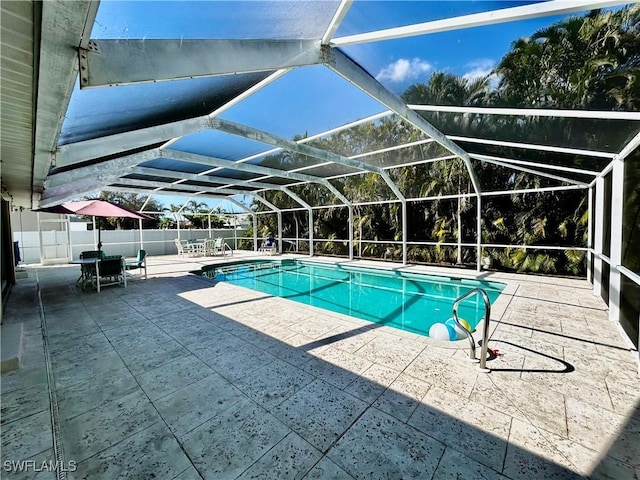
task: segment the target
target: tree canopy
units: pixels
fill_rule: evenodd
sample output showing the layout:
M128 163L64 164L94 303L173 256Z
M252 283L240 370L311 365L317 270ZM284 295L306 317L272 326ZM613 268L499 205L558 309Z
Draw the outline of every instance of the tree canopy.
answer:
M617 110L638 110L640 99L640 10L639 4L613 11L594 11L585 16L572 17L516 41L489 77L471 80L444 72L434 72L426 83L410 86L401 97L407 104ZM588 214L585 189L483 197L482 207L482 243L539 246L586 246ZM577 148L600 150L606 145L624 145L631 133L618 123L584 119L492 115L468 113L419 112L446 135L562 145L567 138L573 138ZM409 261L416 262L476 263L473 247L456 247L456 241L473 244L476 237L476 199L472 196L408 202L408 225ZM355 256L379 257L391 250L399 256L398 241L402 240L400 204L385 202L396 198L381 177L373 173L339 177L330 182L352 202L378 202L354 207ZM432 141L367 157L366 162L382 167L415 163L410 166L389 169L388 174L408 199L472 193L468 170L461 160L455 158L419 163L451 154ZM398 117L387 117L308 143L348 157L427 138ZM586 263L584 251L504 248L485 248L483 254L492 257L496 267L531 272L584 273ZM472 165L486 192L561 185L560 181L475 160ZM314 237L325 240L314 247L318 253L345 255L348 223L347 208L338 206L314 211ZM559 163L558 154L485 145L474 145L460 141L462 147L475 153L555 165ZM304 184L290 189L311 205L332 205L337 201L328 189L316 184ZM306 237L310 228L306 210L283 214L283 236ZM288 152L271 156L267 161L274 166L286 163L288 168L303 167L316 162L304 156ZM296 208L300 205L281 191L265 192L266 198L281 208ZM278 231L275 216L260 216L261 230ZM575 167L583 166L583 157L570 158ZM572 174L575 180L590 180L582 174ZM266 210L262 204L256 204L256 210Z
M99 198L128 208L139 212L146 203L145 210L150 211L160 211L162 208L160 204L152 198L147 201L148 196L134 193L110 192L100 192ZM96 227L104 230L125 229L138 229L138 220L130 218L100 217L95 217ZM154 220L144 220L143 227L149 229L158 228L159 222L159 218L154 217ZM90 219L93 217L86 217Z

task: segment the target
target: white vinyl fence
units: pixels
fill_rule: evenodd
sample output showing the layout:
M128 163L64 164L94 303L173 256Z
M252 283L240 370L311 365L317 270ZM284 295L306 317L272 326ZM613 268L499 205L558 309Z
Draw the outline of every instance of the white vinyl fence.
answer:
M142 244L140 237L140 230L104 230L101 232L102 250L108 255L118 254L127 257L134 257L137 253L138 249L142 248L150 255L163 255L176 254L177 250L174 241L178 236L178 230L142 230ZM95 250L97 242L97 232L89 231L61 231L51 230L41 232L44 248L44 258L66 258L68 249L68 235L70 239L70 245L71 259L78 258L81 252L87 250ZM36 231L17 232L13 233L14 241L18 242L22 264L28 264L41 263L40 234ZM245 232L241 229L212 229L210 238L223 238L232 249L236 249L236 238L240 238ZM181 229L179 238L187 240L209 238L210 234L209 229Z

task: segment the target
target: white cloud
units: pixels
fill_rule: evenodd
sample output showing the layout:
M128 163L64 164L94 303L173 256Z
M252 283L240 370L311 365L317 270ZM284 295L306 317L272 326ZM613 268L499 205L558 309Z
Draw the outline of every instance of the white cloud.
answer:
M499 76L491 73L495 66L495 61L488 59L480 59L469 63L465 66L470 69L462 76L469 81L473 81L479 78L483 78L489 75L489 85L491 89L497 88L500 80Z
M467 63L466 67L470 69L462 77L468 80L472 81L482 77L489 75L495 66L495 61L488 59L480 59L475 61Z
M416 57L410 60L402 58L390 64L384 68L375 76L378 81L389 81L395 83L400 83L409 80L415 79L432 69L432 65L426 61Z

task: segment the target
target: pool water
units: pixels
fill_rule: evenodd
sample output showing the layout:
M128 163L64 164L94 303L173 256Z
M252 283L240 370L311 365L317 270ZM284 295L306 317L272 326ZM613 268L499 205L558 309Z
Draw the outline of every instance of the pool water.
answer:
M501 283L481 281L345 266L296 261L249 262L218 267L203 273L220 281L351 316L427 336L430 328L435 323L443 323L452 316L452 308L454 300L477 286L483 288L493 303L505 286ZM475 328L484 315L484 304L478 295L461 303L457 314Z

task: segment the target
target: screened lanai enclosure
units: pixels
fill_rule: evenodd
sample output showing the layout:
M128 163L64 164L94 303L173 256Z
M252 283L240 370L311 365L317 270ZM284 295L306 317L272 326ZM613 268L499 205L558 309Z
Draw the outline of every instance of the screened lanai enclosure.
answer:
M2 124L3 196L14 205L37 209L106 192L135 193L147 199L214 202L219 211L250 216L252 227L243 248L254 250L269 232L279 239L279 250L350 258L374 258L403 263L443 264L541 274L586 276L608 304L611 319L619 322L637 348L640 305L640 7L620 1L398 2L341 1L71 2L2 2L3 17L16 20L3 26L3 48L12 59L3 64L3 101ZM31 46L23 44L23 30L39 32ZM17 117L33 119L33 129L26 129ZM24 72L29 61L38 68Z

